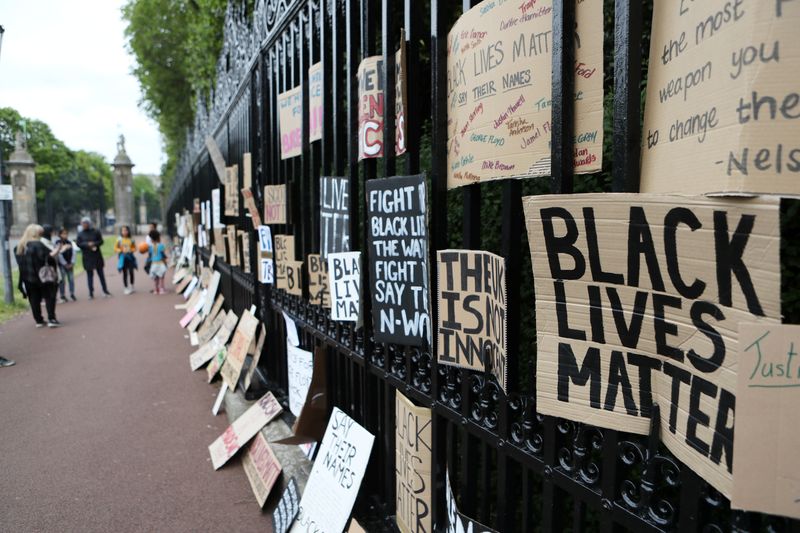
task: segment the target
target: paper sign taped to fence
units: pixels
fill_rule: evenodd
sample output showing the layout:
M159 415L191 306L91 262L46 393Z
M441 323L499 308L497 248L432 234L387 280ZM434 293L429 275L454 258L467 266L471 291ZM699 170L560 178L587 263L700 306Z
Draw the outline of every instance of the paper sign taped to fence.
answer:
M318 62L311 66L308 71L309 95L309 142L311 142L322 139L323 121L323 74L322 63Z
M275 418L283 410L271 392L267 392L264 396L252 405L238 418L209 446L209 451L215 471L222 466L263 427Z
M439 322L438 327L438 361L442 363L481 371L490 370L505 392L507 386L506 367L507 352L506 347L506 283L504 258L488 252L467 250L443 250L437 252L439 280L438 287Z
M260 258L259 261L260 268L259 271L259 282L266 284L274 284L274 263L272 259L266 258Z
M286 159L302 154L302 84L288 91L279 94L277 101L279 109L279 121L281 140L281 159Z
M398 527L403 532L432 532L432 507L431 503L432 483L432 435L431 412L429 408L417 407L400 392L396 391L395 447L396 451L395 467L396 471L396 519Z
M497 531L481 524L458 511L450 480L449 469L446 472L446 524L445 533L463 533L467 532L474 533L497 533Z
M247 452L242 458L242 465L259 506L263 507L282 469L281 465L263 434L259 430L248 447Z
M369 269L371 285L373 328L376 342L393 343L420 346L431 338L431 329L429 308L428 257L428 241L426 211L426 188L424 175L367 180L366 184L369 258Z
M360 252L343 252L328 254L328 272L331 294L331 316L332 320L360 322L360 297L361 293Z
M264 224L283 224L287 223L286 210L286 184L279 185L268 185L264 187Z
M252 223L254 228L258 228L262 223L259 211L258 211L252 191L249 187L241 189L241 193L244 200L245 205L251 217Z
M223 379L231 391L235 391L245 360L248 350L255 337L258 324L258 320L249 310L245 310L242 314L229 347L226 360L221 370Z
M273 245L271 231L269 226L263 225L258 226L258 234L259 252L264 253L273 254Z
M291 533L332 532L343 531L347 523L368 463L374 439L372 435L337 407L334 407L327 428L301 500L299 512Z
M552 110L551 94L552 80L552 0L540 0L536 2L501 2L485 0L462 15L448 34L448 189L492 179L548 176L551 170L550 149ZM585 0L576 3L575 54L574 164L576 173L596 172L602 168L603 125L603 0Z
M205 139L205 144L219 181L224 183L226 178L226 168L224 158L213 136L207 135Z
M220 229L224 227L221 221L221 188L216 188L211 190L211 202L212 224L211 229L216 230Z
M648 82L642 145L641 192L675 192L691 194L774 194L800 196L800 122L800 97L795 73L800 70L800 42L797 38L797 29L800 24L800 3L791 1L710 0L698 2L660 0L654 3Z
M320 253L325 260L328 254L350 251L350 194L349 179L345 177L320 177L320 193Z
M309 254L307 257L307 268L309 284L309 302L315 305L319 305L325 308L330 308L330 296L328 286L328 268L327 261L322 260L320 254Z
M306 397L311 381L313 373L313 354L309 351L303 350L287 341L287 367L290 411L298 418L302 409L306 401Z
M238 165L234 165L226 169L225 196L225 216L239 216L239 195L240 193L238 173Z
M739 362L736 395L736 422L731 507L800 519L800 462L797 457L797 445L800 440L800 360L797 356L800 345L800 325L772 325L739 323Z
M291 343L294 346L299 346L300 342L296 324L294 320L283 310L282 313L285 325L287 342Z
M299 490L295 478L291 477L283 494L276 508L273 513L272 519L273 533L286 533L291 526L299 510Z
M722 200L704 197L604 193L598 194L525 197L523 202L529 238L535 285L537 326L537 412L642 435L648 432L653 402L660 404L661 438L674 455L726 496L731 495L734 409L737 365L737 324L742 321L776 323L780 321L779 200Z
M276 276L278 288L285 288L285 281L281 281L287 276L287 266L289 262L295 260L295 239L293 235L274 235L274 241L276 268Z

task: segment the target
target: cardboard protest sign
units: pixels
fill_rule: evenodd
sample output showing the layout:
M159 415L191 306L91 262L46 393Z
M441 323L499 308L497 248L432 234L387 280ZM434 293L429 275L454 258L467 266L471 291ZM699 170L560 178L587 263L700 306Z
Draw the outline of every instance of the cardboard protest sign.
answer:
M249 232L240 230L239 237L241 242L240 251L242 255L242 263L241 261L243 272L247 274L251 272L250 263L250 236Z
M374 439L372 435L337 407L334 407L327 428L301 500L299 512L291 533L307 533L314 531L338 532L343 530L347 523L368 463Z
M439 282L438 287L438 361L442 363L482 371L489 368L505 392L507 386L506 367L506 306L505 259L489 252L466 250L443 250L437 252Z
M292 428L292 436L274 442L282 444L295 444L299 445L314 444L321 441L324 435L327 420L328 404L327 381L327 356L325 347L319 346L314 350L313 361L313 373L309 385L306 390L305 400ZM307 457L311 458L312 449L303 449ZM290 403L291 401L291 389L290 391Z
M219 342L223 344L227 342L238 321L238 317L232 309L226 313L222 309L207 330L202 328L197 338L201 344L205 344L215 337L218 337ZM198 364L201 365L205 363L210 356ZM192 364L192 370L199 368ZM190 357L190 361L195 361L194 357Z
M287 197L285 184L279 185L268 185L264 187L264 224L283 224L287 223L286 208Z
M303 261L298 261L290 260L285 263L285 271L286 275L278 280L277 288L284 289L289 294L297 296L302 296L302 269Z
M302 87L301 85L279 94L277 101L279 109L279 122L281 141L281 159L286 159L302 154Z
M242 314L232 340L228 348L227 358L222 368L221 372L223 379L231 391L235 391L245 360L248 350L255 336L258 325L258 319L248 310L244 310Z
M276 268L276 287L285 289L287 286L286 279L289 262L295 262L295 239L293 235L274 235L274 244Z
M800 148L795 141L800 133L797 79L787 73L796 73L800 67L800 42L797 38L797 29L800 24L800 4L786 0L755 2L715 0L696 2L662 0L654 2L648 82L644 123L640 188L642 192L673 192L693 194L761 194L800 195Z
M242 459L242 465L259 506L263 507L270 493L282 470L281 465L263 434L259 430L256 434Z
M215 352L210 361L206 369L208 378L207 382L211 383L214 379L223 365L226 359L227 355L227 349L224 345Z
M218 230L224 227L221 221L221 208L222 204L221 197L221 188L216 188L211 190L211 209L212 215L211 228L214 230Z
M243 187L245 188L252 189L252 154L248 152L242 153L243 177Z
M401 532L432 531L431 501L432 481L432 433L431 412L429 408L417 407L400 392L395 391L396 419L395 443L396 453L395 466L396 474L396 521Z
M800 325L772 325L739 323L739 362L736 395L736 420L731 507L800 519L800 463L797 459L797 445L800 439L800 361L795 360L800 342Z
M298 417L306 401L306 396L308 392L313 373L313 354L309 351L303 350L298 347L294 346L291 342L287 342L287 364L289 405L291 413Z
M550 174L552 58L552 0L539 0L535 2L499 2L484 0L462 15L448 34L448 189L494 179L546 176ZM574 165L576 173L596 172L602 168L603 124L603 26L603 0L585 0L576 4L575 55Z
M347 529L347 533L367 533L365 529L361 525L355 518L351 518L350 523Z
M300 498L297 484L295 478L291 477L283 494L272 516L273 533L287 533L299 511L299 502Z
M282 408L271 392L267 392L264 396L252 405L238 418L208 447L214 469L218 469L226 463L231 457L266 425L282 412Z
M238 165L234 165L226 169L225 194L225 206L224 211L226 216L239 216L239 195L240 193L238 173Z
M311 142L322 139L323 121L323 77L322 62L317 62L308 69L309 97L309 142Z
M537 412L642 435L648 432L653 402L661 406L661 438L674 455L726 496L731 494L732 447L737 363L737 324L743 321L777 322L780 318L779 204L776 199L723 201L704 197L605 193L527 197L523 199L535 281L536 309L537 321Z
M320 177L320 254L324 260L329 253L336 253L349 251L350 247L350 194L349 179L345 177Z
M209 377L209 382L212 380L224 360L225 354L221 357L219 352L223 349L235 327L238 321L238 317L232 309L227 314L221 313L222 319L220 324L215 333L209 333L214 336L206 342L204 339L207 335L204 335L199 339L201 343L205 343L201 347L190 355L190 367L192 371L199 369L203 364L216 357L219 359L218 366Z
M331 295L331 316L332 320L360 322L360 294L361 290L360 257L360 252L344 252L340 253L329 253L328 258L328 272Z
M328 286L328 267L327 262L322 259L320 254L309 254L307 257L307 268L309 284L309 299L310 303L321 306L325 308L330 308L330 298Z
M258 366L266 338L266 328L262 326L258 335L251 363L245 374L243 382L243 387L244 391L247 391L251 385L252 379Z
M215 296L218 290L221 277L221 273L215 270L208 285L208 295L205 301L205 304L202 311L204 315L215 314L220 308L224 299L224 297L220 294L215 301L213 297Z
M476 533L497 533L495 530L481 524L458 511L450 480L449 469L446 472L446 524L445 533L463 533L467 532Z
M426 214L426 188L424 175L417 175L368 180L366 184L369 258L374 333L376 342L393 343L421 346L430 339L431 329L429 309L428 256L428 236Z
M247 208L251 218L254 228L258 228L262 223L259 211L258 211L252 191L249 187L241 189L241 193L244 200L245 206Z
M226 236L228 259L228 263L232 266L239 266L239 256L237 236L237 229L235 225L228 225L226 231Z
M217 176L220 182L224 182L226 174L226 168L224 158L213 136L207 135L205 139L205 144Z
M195 289L198 285L200 279L196 276L193 276L191 280L186 287L182 294L184 298L184 300L188 300L191 296Z

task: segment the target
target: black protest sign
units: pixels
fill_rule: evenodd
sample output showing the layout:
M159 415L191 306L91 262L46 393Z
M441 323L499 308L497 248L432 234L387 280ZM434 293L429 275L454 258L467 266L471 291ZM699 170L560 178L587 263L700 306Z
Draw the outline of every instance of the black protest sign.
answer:
M299 511L299 490L295 478L291 477L283 494L272 516L272 524L274 533L287 533L291 527L293 522Z
M644 435L648 432L654 404L661 406L661 438L674 455L726 496L731 492L736 377L739 366L737 344L739 322L780 321L779 201L772 199L749 200L643 194L593 194L528 197L523 199L535 281L537 328L537 412Z
M504 258L488 252L468 250L442 250L437 253L439 279L438 288L438 359L440 363L479 370L490 369L504 391L507 385L506 366L506 305L505 262Z
M350 204L349 179L344 177L320 177L320 253L323 259L327 259L328 253L350 252L350 220L349 216Z
M495 530L481 524L458 511L450 480L449 469L446 472L446 524L445 533L463 533L467 532L474 533L497 533Z
M426 214L426 188L424 174L371 180L366 181L369 258L369 270L372 283L371 292L375 341L421 346L430 338L430 326L428 286L428 240Z
M322 259L320 254L309 254L307 257L307 269L308 275L309 297L310 303L321 306L325 308L330 308L330 292L328 288L328 267L327 262Z

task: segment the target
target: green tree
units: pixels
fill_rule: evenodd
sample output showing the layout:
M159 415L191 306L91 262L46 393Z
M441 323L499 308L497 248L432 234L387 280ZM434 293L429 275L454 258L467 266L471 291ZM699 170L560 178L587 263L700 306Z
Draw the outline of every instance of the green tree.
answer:
M142 174L136 174L133 179L133 190L136 207L136 218L140 224L147 223L153 220L159 220L161 217L161 197L153 182L149 176ZM147 212L148 220L140 220L138 208L140 202L143 196L147 207Z

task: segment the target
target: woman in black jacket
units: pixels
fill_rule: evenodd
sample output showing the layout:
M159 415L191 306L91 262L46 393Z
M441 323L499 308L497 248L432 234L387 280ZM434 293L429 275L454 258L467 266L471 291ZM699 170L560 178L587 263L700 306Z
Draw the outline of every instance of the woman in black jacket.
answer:
M20 273L19 289L29 300L37 328L47 326L52 328L61 327L55 314L57 283L57 264L56 257L60 251L60 247L56 247L50 250L40 240L43 234L42 226L32 224L27 227L16 248L16 258ZM41 310L41 303L44 299L48 317L48 323L44 322Z

